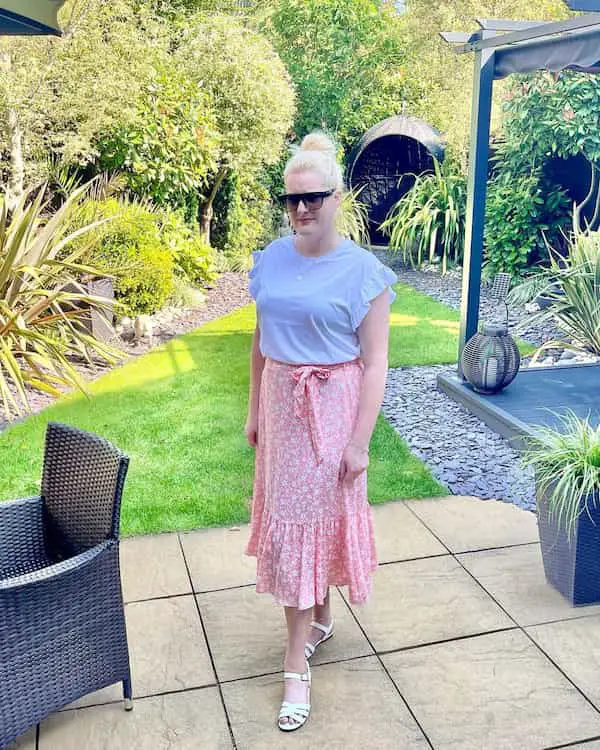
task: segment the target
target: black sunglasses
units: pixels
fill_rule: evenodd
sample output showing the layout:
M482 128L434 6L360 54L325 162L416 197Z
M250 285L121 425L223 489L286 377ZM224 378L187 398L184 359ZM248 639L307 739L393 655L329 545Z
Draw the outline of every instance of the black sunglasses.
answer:
M284 194L279 197L279 201L283 204L290 210L296 210L302 201L307 211L317 211L323 206L324 199L334 194L335 190L326 191L312 192L292 194Z

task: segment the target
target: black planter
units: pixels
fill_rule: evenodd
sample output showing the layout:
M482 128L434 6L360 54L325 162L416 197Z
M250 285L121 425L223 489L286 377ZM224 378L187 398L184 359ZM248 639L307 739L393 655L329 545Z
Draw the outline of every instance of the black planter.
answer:
M585 509L576 522L572 535L568 537L566 531L558 526L555 519L549 520L547 502L538 490L537 505L538 525L544 569L547 581L557 589L574 605L594 604L600 602L600 509L597 502L595 506L590 502L589 514Z

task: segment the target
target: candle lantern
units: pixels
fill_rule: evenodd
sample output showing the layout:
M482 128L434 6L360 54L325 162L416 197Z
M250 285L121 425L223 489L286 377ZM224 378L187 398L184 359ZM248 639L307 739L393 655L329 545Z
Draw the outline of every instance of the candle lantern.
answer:
M466 379L477 392L488 394L497 393L512 382L518 373L520 362L520 355L517 345L505 326L498 326L485 324L482 331L474 335L467 343L463 351L461 361L462 371Z

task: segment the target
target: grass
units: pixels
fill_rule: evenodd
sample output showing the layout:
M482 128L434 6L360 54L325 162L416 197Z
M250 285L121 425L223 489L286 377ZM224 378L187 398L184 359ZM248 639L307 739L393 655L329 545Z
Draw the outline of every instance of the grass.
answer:
M391 309L389 360L391 367L443 364L455 363L457 359L460 313L405 284L399 284L394 287L398 295ZM517 341L522 356L535 352L535 347L521 340Z
M248 352L256 315L251 305L174 340L114 370L92 384L92 399L75 394L0 434L0 498L12 498L38 492L45 425L50 420L65 422L100 434L121 447L132 459L122 507L122 533L133 534L241 523L248 519L248 502L252 489L253 450L246 445L243 432L248 386ZM453 311L401 286L393 314L390 356L391 365L439 362L452 361L452 350L456 351L457 330ZM369 496L372 504L400 498L418 498L446 494L444 488L432 477L425 465L413 456L394 430L381 417L373 437L369 478Z

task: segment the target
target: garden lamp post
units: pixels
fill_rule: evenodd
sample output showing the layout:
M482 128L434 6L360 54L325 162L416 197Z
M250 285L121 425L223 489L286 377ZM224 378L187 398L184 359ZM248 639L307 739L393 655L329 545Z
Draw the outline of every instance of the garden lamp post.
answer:
M33 35L50 35L61 36L61 30L58 24L57 13L66 0L0 0L0 36Z

